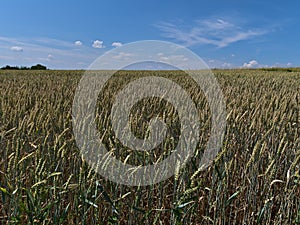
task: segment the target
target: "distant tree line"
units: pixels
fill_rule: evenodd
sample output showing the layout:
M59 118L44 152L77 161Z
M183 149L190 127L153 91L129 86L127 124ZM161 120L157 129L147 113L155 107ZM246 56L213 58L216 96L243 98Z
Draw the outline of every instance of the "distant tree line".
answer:
M296 72L300 71L300 68L284 68L276 67L272 67L270 68L261 68L261 70L268 71L273 71L288 72Z
M47 67L43 65L39 64L29 67L27 67L21 66L22 67L15 66L11 66L7 65L1 68L1 70L47 70Z

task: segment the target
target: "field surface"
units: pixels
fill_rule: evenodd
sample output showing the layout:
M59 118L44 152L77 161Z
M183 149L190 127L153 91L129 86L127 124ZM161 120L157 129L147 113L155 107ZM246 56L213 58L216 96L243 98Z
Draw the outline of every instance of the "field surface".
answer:
M96 173L83 159L74 139L72 124L72 107L75 91L84 71L0 71L0 224L238 224L300 224L300 72L296 70L255 70L213 70L223 92L226 103L226 112L227 126L222 148L210 167L203 171L197 169L210 134L210 123L211 115L209 106L204 95L191 79L181 72L171 71L121 71L113 76L99 95L96 116L99 133L106 147L118 159L134 165L143 165L157 163L170 154L178 142L180 134L180 122L177 112L170 103L156 98L150 98L139 102L132 110L132 129L136 136L142 138L146 136L147 125L152 116L159 116L166 124L169 130L165 141L158 147L148 154L142 154L125 147L115 138L110 122L110 111L115 95L129 82L144 76L161 76L175 81L187 91L199 110L200 132L199 141L194 156L186 166L170 178L157 184L144 187L131 187L114 183Z

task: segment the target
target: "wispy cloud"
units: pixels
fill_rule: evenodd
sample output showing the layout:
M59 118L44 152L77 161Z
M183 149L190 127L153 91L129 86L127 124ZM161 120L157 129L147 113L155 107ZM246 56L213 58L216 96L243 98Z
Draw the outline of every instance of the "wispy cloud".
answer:
M44 38L36 38L28 40L29 39L25 40L27 43L31 43L35 45L51 47L50 48L66 49L70 49L74 47L73 43L66 41L52 38L48 38L42 37Z
M210 68L215 68L228 69L237 67L234 63L218 59L208 59L204 60L207 64L209 67Z
M163 22L155 25L155 26L162 31L162 35L168 38L174 39L179 42L187 46L190 46L200 44L207 44L216 46L222 48L236 42L250 39L267 33L267 29L246 29L239 26L235 24L222 19L207 19L205 20L200 20L196 21L192 27L185 29L176 25L172 23Z
M126 52L120 52L116 55L112 57L115 59L120 60L129 60L132 56L133 58L134 54Z

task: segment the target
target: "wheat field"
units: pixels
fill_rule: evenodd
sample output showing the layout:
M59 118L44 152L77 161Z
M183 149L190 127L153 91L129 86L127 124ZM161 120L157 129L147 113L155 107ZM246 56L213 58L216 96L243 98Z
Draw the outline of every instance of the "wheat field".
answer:
M177 143L180 132L180 121L175 109L167 102L158 98L146 99L132 109L132 129L136 136L143 138L146 134L147 123L155 114L162 118L170 130L165 141L156 149L147 154L141 154L123 146L114 136L109 116L114 97L125 85L138 78L148 76L162 76L178 83L190 94L199 111L200 131L199 141L194 156L188 164L169 179L150 186L131 187L114 183L96 173L83 159L75 141L72 126L72 105L76 88L84 71L0 71L0 224L225 224L300 224L300 72L296 70L254 70L238 69L236 70L213 70L223 92L226 103L226 115L227 123L225 136L222 148L210 167L203 171L198 170L199 162L209 136L211 112L204 95L191 79L179 71L120 71L113 76L100 94L96 114L98 130L102 134L103 142L116 158L134 165L144 165L158 162L169 154Z

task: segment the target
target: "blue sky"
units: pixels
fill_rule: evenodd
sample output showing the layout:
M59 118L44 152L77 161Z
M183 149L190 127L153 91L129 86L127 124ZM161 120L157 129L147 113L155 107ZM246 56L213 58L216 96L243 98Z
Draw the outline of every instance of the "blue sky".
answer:
M108 1L72 1L4 0L1 2L0 25L0 66L8 65L29 66L40 62L52 69L85 69L99 56L111 49L119 47L123 44L143 40L158 40L169 41L186 46L202 58L209 66L222 68L235 67L300 66L300 56L299 52L300 30L299 1L281 1L277 0L269 1L262 1L254 0L250 1L238 0L216 1L185 0L175 1L146 1L140 0L116 1L112 0Z

